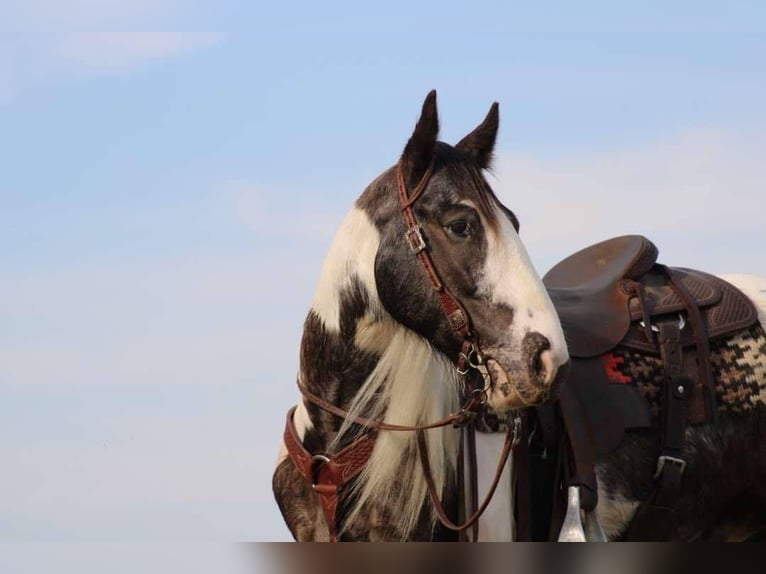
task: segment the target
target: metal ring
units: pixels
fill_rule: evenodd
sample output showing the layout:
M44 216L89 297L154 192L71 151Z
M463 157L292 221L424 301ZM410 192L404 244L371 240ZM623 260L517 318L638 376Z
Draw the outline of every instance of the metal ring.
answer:
M311 482L312 489L315 489L318 483L317 481L319 470L323 464L330 462L330 458L324 455L318 454L312 456L311 463L311 476L312 484Z
M462 376L468 375L470 368L476 368L473 364L471 360L471 356L475 353L475 348L472 343L467 355L461 351L459 354L459 358L462 358L469 368L462 370L457 365L456 368L457 372Z
M471 350L466 358L470 367L477 369L484 365L484 359L482 355L472 345ZM475 356L476 363L472 360Z

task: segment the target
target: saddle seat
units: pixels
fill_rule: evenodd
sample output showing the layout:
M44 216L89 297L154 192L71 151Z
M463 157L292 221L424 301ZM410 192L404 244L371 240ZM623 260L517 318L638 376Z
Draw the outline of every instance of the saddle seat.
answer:
M627 235L606 240L576 252L553 267L542 279L557 311L568 342L570 355L579 358L596 357L620 345L648 353L659 353L656 341L646 336L647 329L638 323L646 316L654 323L675 319L681 321L680 314L686 313L686 305L668 283L667 273L684 286L702 313L708 337L714 338L751 326L757 319L757 313L751 302L737 289L719 278L699 271L682 268L671 268L667 271L657 264L658 248L648 239L639 235ZM691 330L687 328L682 331L682 343L685 347L694 343Z
M570 354L574 356L595 356L615 346L624 336L630 324L628 312L629 294L625 289L624 280L635 280L647 273L656 262L658 254L656 246L645 237L637 235L627 235L606 240L576 252L556 265L543 277L543 281L557 310L570 346Z

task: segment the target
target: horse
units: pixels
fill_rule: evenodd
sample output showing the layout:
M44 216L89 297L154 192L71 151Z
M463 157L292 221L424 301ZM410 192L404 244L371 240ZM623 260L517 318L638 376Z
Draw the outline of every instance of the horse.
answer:
M539 279L520 240L518 218L496 198L481 172L489 169L498 127L498 106L494 103L484 121L454 147L439 141L435 92L430 93L398 163L375 179L359 197L331 246L304 328L298 377L299 403L290 410L273 483L274 496L295 540L454 540L456 531L473 540L712 540L757 539L766 527L766 289L766 278L734 274L720 278L657 263L657 249L646 237L613 238L567 258Z
M391 541L452 539L470 523L473 536L485 541L512 539L512 493L508 456L517 442L509 413L550 400L566 377L569 362L568 347L554 306L519 237L519 222L515 214L498 200L482 173L490 168L499 122L498 104L494 102L484 120L454 146L437 140L439 127L435 90L425 98L418 121L397 163L375 178L357 199L332 241L302 333L298 379L300 394L297 406L289 412L283 443L272 482L275 499L292 536L299 541ZM465 524L451 530L440 525L455 520L468 465L462 465L465 444L459 433L486 407L508 431L504 434L479 433L471 449L478 471L470 490L492 493ZM495 477L483 469L497 464Z

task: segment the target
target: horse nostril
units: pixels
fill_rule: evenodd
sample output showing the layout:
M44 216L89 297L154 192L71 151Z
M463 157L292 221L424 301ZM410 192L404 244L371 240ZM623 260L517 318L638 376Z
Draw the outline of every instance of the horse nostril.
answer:
M556 367L552 352L549 350L543 350L538 357L539 368L536 372L537 378L539 382L545 385L550 385L555 377L556 371Z
M550 350L550 341L544 336L537 332L532 332L525 336L524 342L531 378L541 384L548 384L553 378L555 374L555 362L552 354Z

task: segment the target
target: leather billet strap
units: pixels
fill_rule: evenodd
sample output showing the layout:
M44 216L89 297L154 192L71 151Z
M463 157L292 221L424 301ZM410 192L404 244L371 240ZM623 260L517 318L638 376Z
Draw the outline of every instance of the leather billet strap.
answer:
M297 434L293 419L296 406L288 411L284 436L284 443L290 457L302 476L319 496L321 505L328 527L331 541L337 542L338 518L338 507L344 493L344 487L365 468L374 448L376 436L374 432L364 435L334 455L312 455L303 445Z
M686 423L686 409L687 397L692 381L682 374L682 350L680 329L676 321L658 324L659 330L658 336L665 375L663 386L661 430L661 449L654 478L655 482L654 489L648 500L641 504L625 535L626 540L642 541L665 540L671 535L675 524L675 506L681 486L682 478L686 464L682 457Z
M665 370L665 378L663 389L661 432L661 451L655 475L657 486L652 504L658 506L672 508L681 485L681 479L686 464L682 458L686 424L686 415L687 395L691 388L690 378L682 376L682 352L679 326L675 322L659 324L659 334L660 348Z
M692 387L693 381L683 374L683 361L680 328L674 321L658 324L660 350L665 372L662 400L661 437L661 450L655 474L655 487L649 499L640 506L625 536L626 540L665 540L671 535L675 524L675 507L686 463L683 457L683 449L687 418L687 397ZM682 282L675 279L665 266L657 266L664 272L670 286L684 303L687 311L696 347L700 378L706 393L706 404L710 423L717 424L717 409L714 380L711 367L708 334L698 306Z

